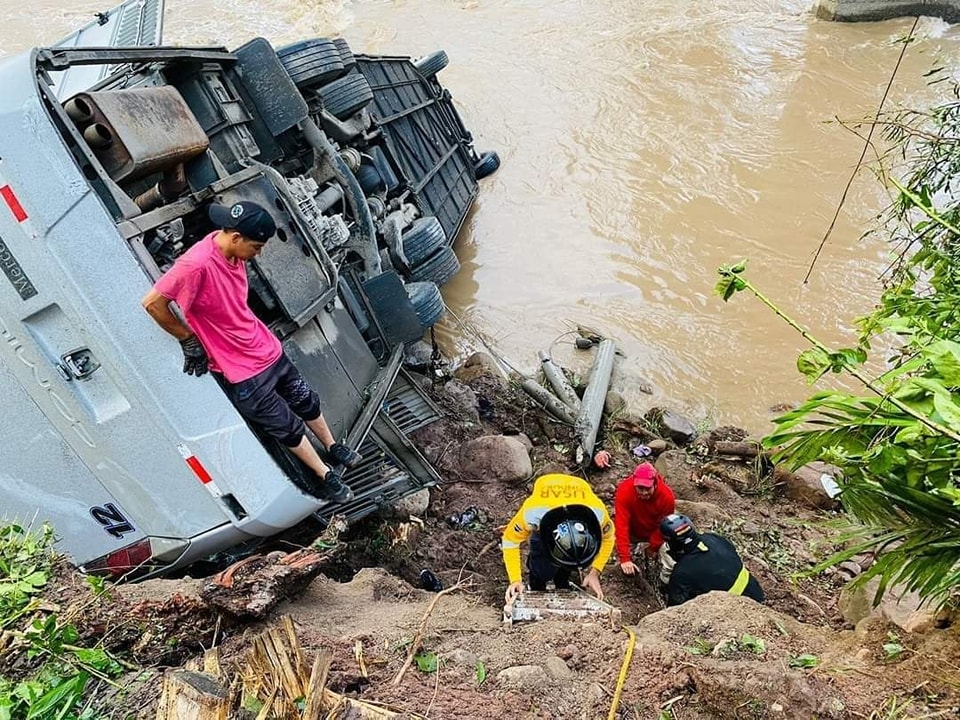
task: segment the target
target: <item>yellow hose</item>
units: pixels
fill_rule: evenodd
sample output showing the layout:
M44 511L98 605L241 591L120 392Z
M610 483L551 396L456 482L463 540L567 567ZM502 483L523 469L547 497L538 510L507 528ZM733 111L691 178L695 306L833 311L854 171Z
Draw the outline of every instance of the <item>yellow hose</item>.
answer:
M624 656L612 702L607 720L615 720L620 699L635 645L636 637L630 626L623 626L629 635L629 639Z

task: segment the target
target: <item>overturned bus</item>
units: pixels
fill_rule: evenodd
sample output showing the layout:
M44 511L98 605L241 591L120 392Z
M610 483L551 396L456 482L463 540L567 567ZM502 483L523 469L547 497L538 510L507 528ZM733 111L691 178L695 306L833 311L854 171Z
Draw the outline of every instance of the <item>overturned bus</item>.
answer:
M437 73L447 64L442 51L422 58L357 56L343 39L311 39L278 49L259 37L235 49L158 46L160 22L144 23L144 5L162 14L160 0L129 0L65 42L8 59L0 67L0 351L0 521L51 522L64 552L84 571L143 577L166 572L243 542L270 536L314 514L356 519L440 479L407 435L438 417L438 410L401 368L404 344L418 339L445 311L438 288L460 269L452 245L476 196L478 179L498 168L495 153L478 153ZM345 477L356 498L340 507L310 495L304 468L285 448L245 423L213 377L183 375L178 347L142 310L138 301L176 258L213 229L205 212L210 203L230 204L248 199L270 209L279 231L259 257L247 263L250 305L281 341L286 353L324 400L324 414L335 435L365 456Z

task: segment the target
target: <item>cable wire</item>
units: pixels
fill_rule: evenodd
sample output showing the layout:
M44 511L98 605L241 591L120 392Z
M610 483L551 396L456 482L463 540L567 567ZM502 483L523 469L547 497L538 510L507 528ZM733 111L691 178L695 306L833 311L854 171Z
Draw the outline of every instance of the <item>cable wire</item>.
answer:
M834 228L853 182L861 166L871 143L872 136L891 88L908 46L913 38L920 16L915 16L912 27L903 42L900 54L874 116L874 120L871 124L859 158L846 184L831 222L816 251L802 283L807 284L817 261L824 247Z

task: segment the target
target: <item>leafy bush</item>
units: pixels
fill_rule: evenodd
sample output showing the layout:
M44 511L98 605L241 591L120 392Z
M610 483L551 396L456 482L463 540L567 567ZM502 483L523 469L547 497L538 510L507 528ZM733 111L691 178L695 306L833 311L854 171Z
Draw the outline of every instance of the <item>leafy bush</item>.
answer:
M745 278L745 263L721 268L717 291L726 301L738 292L748 289L813 345L798 358L798 369L812 382L830 372L850 372L874 395L861 396L835 391L818 392L795 410L776 419L777 428L763 443L777 450L775 459L796 468L812 460L824 460L841 468L842 503L862 524L853 543L824 564L836 563L868 550L877 552L877 561L856 582L880 577L876 601L891 584L902 584L936 605L946 603L960 587L960 342L960 194L960 102L954 100L925 112L901 112L879 120L894 150L878 158L877 175L895 189L896 197L885 216L885 229L897 254L874 313L858 321L860 336L856 347L836 350L826 347L782 311ZM875 378L865 370L872 346L889 347L892 342L896 350L883 359L884 371ZM895 180L888 165L895 160L904 168L902 181ZM960 98L960 88L953 82L952 97Z
M4 652L25 654L28 660L38 661L26 665L35 668L28 677L13 679L0 676L0 720L95 720L97 714L83 700L91 677L106 683L121 672L121 666L101 648L77 648L78 634L75 627L60 622L56 615L38 612L39 596L46 586L54 560L52 528L45 525L37 532L25 530L22 526L11 524L0 528L0 628L14 638L13 645ZM27 630L14 630L17 623L27 623Z

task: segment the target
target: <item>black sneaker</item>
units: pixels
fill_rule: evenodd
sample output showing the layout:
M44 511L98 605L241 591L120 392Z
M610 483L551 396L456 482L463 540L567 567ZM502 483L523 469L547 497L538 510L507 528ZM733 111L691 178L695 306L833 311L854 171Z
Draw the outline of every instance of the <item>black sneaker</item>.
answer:
M362 455L346 446L340 443L335 443L330 446L327 452L333 464L343 465L347 468L354 468L362 459Z
M322 480L319 480L316 487L318 497L324 498L336 503L345 503L353 500L355 496L352 490L343 482L342 473L334 469L330 469Z

